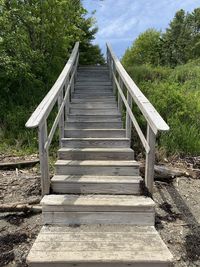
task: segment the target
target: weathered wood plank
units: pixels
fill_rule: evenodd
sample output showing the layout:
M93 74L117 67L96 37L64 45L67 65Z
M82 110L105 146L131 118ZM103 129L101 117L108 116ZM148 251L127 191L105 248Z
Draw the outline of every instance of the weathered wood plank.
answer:
M111 137L116 138L125 137L125 130L123 129L108 129L110 128L104 129L99 129L95 128L97 129L81 129L77 130L73 129L65 129L65 137L86 137L105 138L103 137L107 138Z

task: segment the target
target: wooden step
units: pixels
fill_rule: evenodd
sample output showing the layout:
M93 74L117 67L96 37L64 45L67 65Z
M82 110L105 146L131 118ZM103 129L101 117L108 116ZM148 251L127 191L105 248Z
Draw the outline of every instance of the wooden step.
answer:
M118 138L125 137L126 133L124 129L79 129L79 130L67 128L64 132L65 137L76 137L81 138L85 137L87 138L91 137L98 138L110 138L108 137Z
M78 86L110 86L112 85L111 81L98 81L100 82L94 81L90 81L80 82L76 81L75 85Z
M70 115L83 115L81 114L88 115L101 115L103 116L108 115L112 116L112 115L116 116L114 115L120 116L120 115L119 111L115 108L100 109L98 108L85 108L87 109L83 108L84 109L80 108L75 108L77 107L73 108L74 107L70 108Z
M87 122L94 121L92 122L97 121L104 121L121 122L122 120L120 115L98 115L94 114L86 115L75 115L71 114L69 115L68 116L67 121L70 122L76 121L79 122L83 121Z
M110 79L108 74L106 75L107 74L102 75L98 75L94 76L96 75L91 76L83 74L82 75L78 75L76 81L77 82L102 82L102 81L105 82L110 82Z
M101 128L114 128L118 129L122 128L122 123L120 122L104 121L98 121L82 122L77 122L73 121L75 122L66 122L66 127L72 129L84 129Z
M76 160L57 160L55 164L56 174L61 175L104 175L113 176L111 175L117 176L115 175L128 176L132 175L135 176L139 176L139 163L133 160L129 160L125 161L122 160L118 161L117 160L113 161L109 160L110 161L98 160L84 160L80 161Z
M111 89L105 89L99 88L101 89L95 89L97 90L93 89L81 88L81 89L79 88L77 89L75 89L74 93L80 94L84 93L85 94L107 94L109 93L113 95L113 90Z
M53 192L61 194L65 193L74 194L122 194L141 195L141 184L143 180L141 177L137 176L96 176L78 175L80 176L72 175L55 175L51 180L51 187Z
M96 148L98 147L90 148L67 148L63 147L58 150L58 158L64 160L114 160L133 160L134 158L134 151L130 148L123 148L125 147L119 148L115 148L111 147L105 148Z
M102 102L106 104L111 104L109 103L114 104L116 104L116 100L115 98L111 98L110 100L110 98L100 99L73 99L72 97L71 101L72 105L74 103L91 103L95 104L96 103L100 103L98 102L102 103Z
M30 267L72 267L76 266L81 267L125 267L129 266L134 267L171 267L172 265L173 257L166 246L153 226L113 225L80 225L79 227L67 226L43 226L28 256L27 261Z
M96 102L88 102L84 103L76 103L70 104L70 108L74 108L75 110L75 108L84 109L104 109L104 110L108 108L108 109L111 108L117 108L117 104L116 103L112 103Z
M130 140L127 138L62 138L61 141L63 147L78 148L129 148L130 146Z
M108 93L95 93L89 94L85 93L87 94L83 93L79 94L75 93L73 94L73 98L75 99L79 98L77 99L81 98L80 99L86 98L84 99L92 99L90 98L95 99L101 98L99 99L110 97L108 98L113 97L113 93L108 92L110 93Z
M74 99L82 99L80 100L84 99L88 101L92 100L95 101L99 101L99 100L103 101L107 99L108 100L115 100L115 99L114 95L107 95L109 96L105 95L97 95L99 96L95 95L75 95L71 98Z
M94 90L94 92L103 91L109 92L110 90L113 94L113 90L112 86L108 85L98 86L99 85L92 86L94 85L86 85L88 86L81 85L83 86L79 85L75 85L75 92L80 91L89 91L93 92Z
M104 97L110 96L114 96L113 92L110 90L99 91L97 90L90 90L90 92L89 92L85 90L76 90L73 95L73 97L78 97L82 98L83 96L83 99L86 95L89 96L95 96L97 97L101 95L102 96L106 96Z
M108 74L108 66L106 65L97 65L99 66L95 65L79 65L78 68L78 72L80 71L82 72L87 70L93 73L95 71L102 70L107 72Z
M97 194L87 195L74 195L70 194L60 195L45 195L41 201L43 213L43 224L77 224L75 223L83 224L120 224L143 225L154 225L155 210L155 206L154 201L150 198L142 196L126 195L101 195Z

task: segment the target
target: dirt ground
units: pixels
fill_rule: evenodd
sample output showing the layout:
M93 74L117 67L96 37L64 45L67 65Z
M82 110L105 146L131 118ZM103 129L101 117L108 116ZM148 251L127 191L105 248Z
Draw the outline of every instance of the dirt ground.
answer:
M199 206L200 200L200 179L196 179L189 177L180 177L173 179L171 183L155 181L154 195L154 199L156 203L156 228L174 256L175 260L174 267L189 267L200 266L200 210ZM41 214L35 214L32 212L12 212L7 213L3 212L0 215L0 266L13 267L23 267L27 266L25 261L27 254L37 235L41 227ZM0 204L19 202L27 202L35 198L40 198L40 180L37 166L33 168L18 170L0 170Z

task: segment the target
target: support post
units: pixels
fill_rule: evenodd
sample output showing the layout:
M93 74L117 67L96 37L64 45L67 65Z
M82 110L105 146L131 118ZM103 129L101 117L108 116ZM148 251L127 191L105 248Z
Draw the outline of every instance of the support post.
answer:
M154 173L155 153L155 149L156 137L155 133L154 133L149 125L147 127L147 141L149 145L150 149L149 153L146 153L146 158L145 175L145 184L148 190L151 195L153 194Z
M75 76L75 74L72 79L71 86L71 94L75 93L74 92ZM75 68L75 66L73 69L74 72Z
M109 69L109 74L110 80L112 78L112 74L111 65L111 60L110 53L107 47L107 62Z
M59 143L60 147L62 146L62 142L61 141L63 137L64 139L64 111L63 111L60 118L59 123ZM63 91L65 87L61 89L61 91L58 98L58 112L62 104L63 100Z
M127 111L126 109L126 138L129 138L130 140L130 144L131 142L131 136L132 124L131 119L128 112ZM127 101L130 108L132 111L132 98L129 92L128 91L127 89Z
M116 85L114 77L113 77L112 81L113 87L113 92L115 96L116 94ZM113 74L116 78L116 67L114 61L113 64Z
M46 120L41 124L40 124L38 129L39 143L39 154L40 162L41 178L42 195L44 195L49 194L50 186L49 170L48 159L48 150L45 149L45 144L47 140L48 135L47 132L47 124Z
M77 70L79 62L79 54L78 52L76 61L75 66L75 83L77 79Z
M122 109L123 105L122 99L120 94L118 90L118 109L120 113L122 113ZM122 91L123 91L123 83L121 78L119 76L119 85Z
M65 105L65 120L66 122L69 112L70 98L70 93L69 91ZM65 87L65 92L66 92L69 82L69 75L66 80Z

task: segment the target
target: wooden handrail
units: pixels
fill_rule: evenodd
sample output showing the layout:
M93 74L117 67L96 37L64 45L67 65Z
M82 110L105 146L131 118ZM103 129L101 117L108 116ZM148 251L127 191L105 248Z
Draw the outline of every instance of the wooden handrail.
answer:
M145 184L147 188L152 195L153 191L154 171L155 152L155 148L156 136L159 131L168 131L169 127L160 115L149 101L140 90L128 74L114 53L110 45L107 43L107 62L109 67L110 77L113 83L113 91L118 94L118 107L119 111L122 111L123 105L122 103L124 103L126 114L126 137L131 138L131 129L133 125L145 149L146 153L145 176ZM147 122L147 134L146 138L141 130L139 125L132 111L132 100L134 101L145 118ZM127 100L125 97L123 88L125 87L127 90Z
M114 53L110 45L111 44L107 44L107 48L115 65L116 70L118 73L124 84L142 113L151 127L154 133L157 134L158 131L168 131L169 127L163 119L150 102L144 95L140 90L126 71L119 60Z
M49 167L48 160L48 153L49 147L51 143L55 132L59 124L59 133L60 137L59 140L61 145L61 140L64 136L64 122L65 118L68 114L69 110L69 103L70 95L74 90L74 84L76 76L78 63L79 59L79 43L77 42L74 47L69 59L61 73L53 86L33 113L27 122L25 127L32 128L38 127L39 147L40 164L41 174L41 179L42 195L48 194L50 187ZM49 135L47 129L47 121L48 117L54 106L57 101L58 105L58 110L57 115L50 130Z
M58 98L58 96L68 77L70 73L75 62L76 58L79 48L79 42L77 42L74 47L69 59L61 73L51 89L47 94L28 120L26 124L26 127L30 128L34 128L39 126L39 124L46 119L49 115Z

